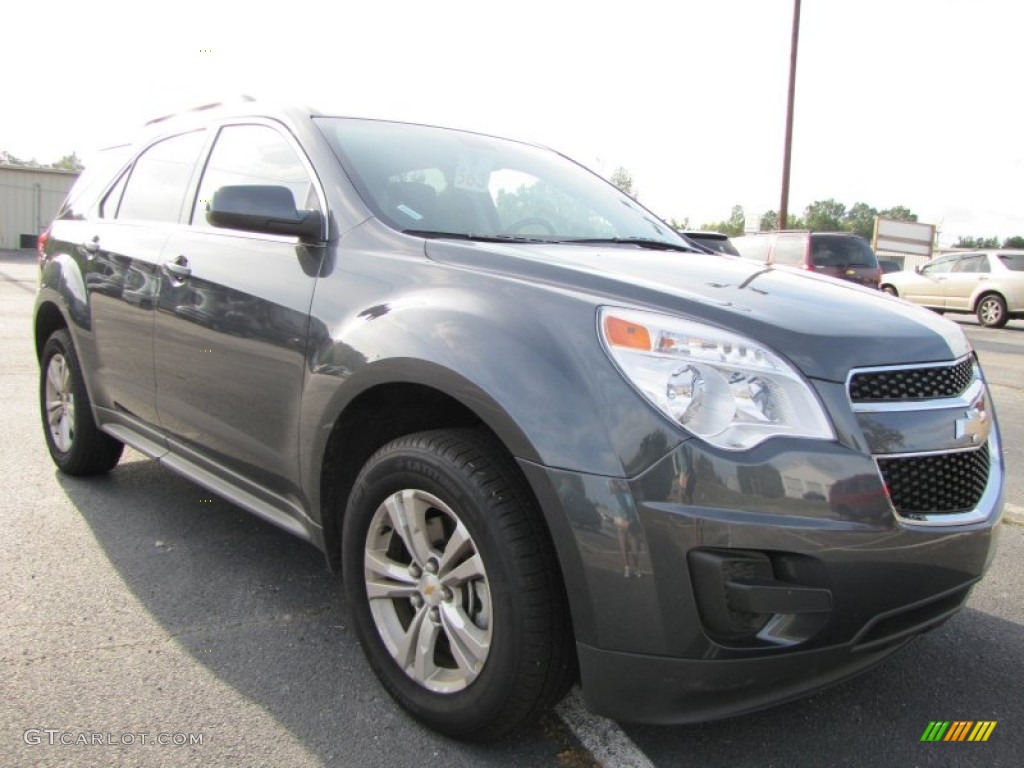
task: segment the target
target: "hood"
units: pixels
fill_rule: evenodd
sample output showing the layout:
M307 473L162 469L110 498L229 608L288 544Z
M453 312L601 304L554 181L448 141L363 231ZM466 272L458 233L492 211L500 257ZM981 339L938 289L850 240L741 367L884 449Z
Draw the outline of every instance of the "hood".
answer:
M432 260L592 294L596 305L607 304L652 309L722 327L746 335L783 355L809 377L844 382L850 368L946 361L966 355L972 348L960 328L937 314L874 290L800 271L763 265L731 256L654 250L622 245L507 244L427 240L426 253Z

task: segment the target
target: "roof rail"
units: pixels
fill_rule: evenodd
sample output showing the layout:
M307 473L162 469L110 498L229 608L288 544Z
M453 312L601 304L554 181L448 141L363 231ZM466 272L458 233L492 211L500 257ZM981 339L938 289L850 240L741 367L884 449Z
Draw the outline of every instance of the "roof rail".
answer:
M145 126L153 125L167 120L182 114L198 112L216 108L226 106L232 103L243 102L254 102L255 98L246 94L240 94L237 99L204 104L179 112L171 113L154 118L149 120L144 123Z

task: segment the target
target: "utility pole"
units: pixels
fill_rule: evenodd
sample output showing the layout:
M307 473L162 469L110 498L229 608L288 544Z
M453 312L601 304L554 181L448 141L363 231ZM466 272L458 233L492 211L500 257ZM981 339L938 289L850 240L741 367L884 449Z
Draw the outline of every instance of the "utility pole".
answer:
M797 58L800 18L801 0L794 0L794 9L792 31L786 121L782 185L778 221L778 229L787 229L788 217L788 204L790 180L791 150Z

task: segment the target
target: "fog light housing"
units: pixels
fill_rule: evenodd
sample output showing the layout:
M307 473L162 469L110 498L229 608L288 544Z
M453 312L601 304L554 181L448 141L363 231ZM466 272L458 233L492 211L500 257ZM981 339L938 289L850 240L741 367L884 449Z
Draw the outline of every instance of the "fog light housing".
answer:
M691 551L688 558L696 603L705 629L712 638L718 641L778 645L791 645L807 639L823 627L832 608L832 599L830 590L776 580L771 560L764 551L699 549Z

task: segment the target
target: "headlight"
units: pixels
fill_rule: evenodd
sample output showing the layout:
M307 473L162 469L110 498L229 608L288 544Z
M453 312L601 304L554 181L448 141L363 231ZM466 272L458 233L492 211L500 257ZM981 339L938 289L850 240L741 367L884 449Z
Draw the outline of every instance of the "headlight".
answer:
M645 397L672 420L716 447L732 450L748 449L774 436L835 439L830 423L811 386L791 365L769 349L745 337L703 324L653 313L609 307L600 310L599 325L604 346L623 374Z

